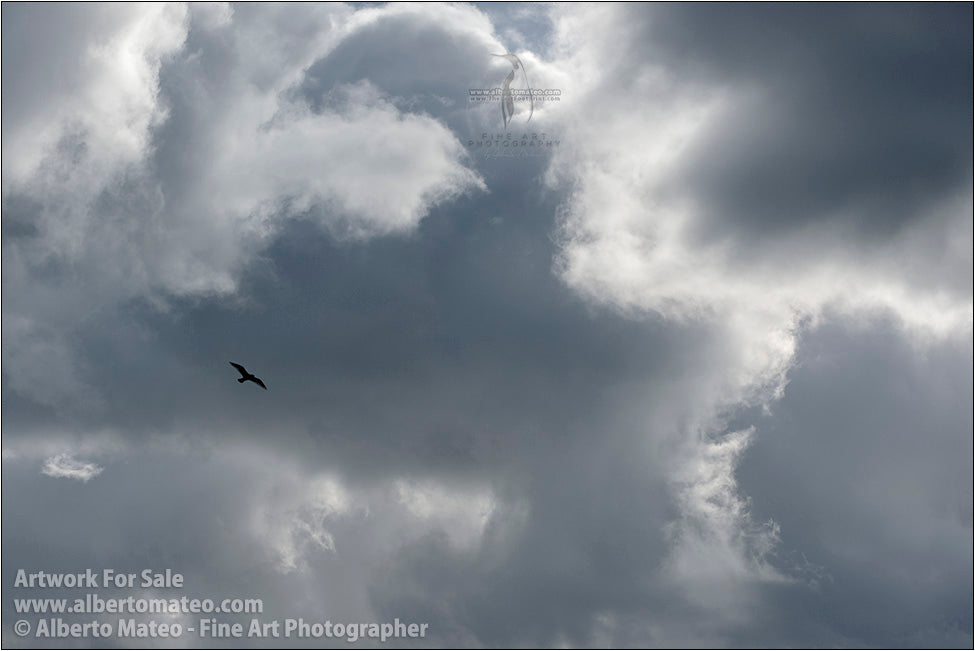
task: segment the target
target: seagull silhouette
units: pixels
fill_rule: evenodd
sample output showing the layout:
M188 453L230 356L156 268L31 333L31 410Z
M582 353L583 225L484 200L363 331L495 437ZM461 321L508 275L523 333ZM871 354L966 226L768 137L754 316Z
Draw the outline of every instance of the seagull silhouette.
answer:
M232 362L229 363L241 373L242 377L237 380L240 384L246 381L253 381L267 391L267 388L261 379L247 372L247 370L242 365Z

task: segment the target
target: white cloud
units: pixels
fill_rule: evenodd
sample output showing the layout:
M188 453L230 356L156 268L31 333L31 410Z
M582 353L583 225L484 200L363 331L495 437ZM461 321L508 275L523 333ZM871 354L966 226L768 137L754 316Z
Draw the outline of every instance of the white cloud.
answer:
M702 214L691 182L676 185L672 180L690 146L698 146L728 115L750 101L752 90L704 86L643 55L646 26L654 17L629 15L626 6L570 6L552 9L559 55L552 64L567 71L567 86L558 119L565 139L548 172L549 185L570 190L561 207L557 272L566 284L590 301L632 315L708 325L717 337L706 381L690 397L691 425L683 429L686 441L671 478L681 510L670 571L692 596L706 601L710 584L722 576L769 580L783 578L761 559L776 540L776 525L754 523L734 480L736 458L749 440L745 434L725 435L723 413L737 406L767 406L782 395L794 357L800 324L818 318L826 309L856 319L894 313L907 329L938 337L970 338L972 321L971 282L958 284L957 278L971 271L970 234L963 245L942 245L970 232L971 194L945 201L940 214L918 215L917 226L881 245L853 243L848 233L831 222L776 239L772 247L753 247L731 235L708 240L697 235L714 215Z
M829 221L777 239L774 246L742 253L744 243L731 238L703 243L693 232L713 216L702 214L693 190L675 194L671 175L682 169L683 156L742 104L752 102L751 92L685 82L662 64L640 58L618 43L639 40L638 28L628 24L624 11L561 8L554 14L564 57L555 63L572 72L571 101L564 102L561 127L568 136L549 172L550 185L572 187L572 194L562 207L560 273L568 284L593 300L636 313L652 313L679 320L773 312L786 330L794 314L813 315L827 303L851 310L876 307L893 310L907 322L945 332L971 328L970 283L957 286L958 271L971 265L971 248L963 244L970 229L970 194L950 197L931 215L921 215L902 237L875 245L854 246L846 232ZM622 68L635 75L624 89L616 72Z
M74 479L86 482L102 473L104 468L94 463L79 460L68 454L59 454L46 459L42 468L41 472L49 477Z
M4 116L4 191L8 185L30 184L43 192L38 183L77 184L76 191L95 191L123 166L141 161L149 145L150 129L166 117L165 108L158 99L158 74L163 61L182 47L186 34L186 6L178 4L146 4L115 8L94 6L66 16L53 13L53 8L39 8L23 17L20 27L29 42L17 44L29 49L16 52L22 65L4 84L6 93L13 93L13 110ZM61 170L57 179L43 178L40 168L59 145L65 158L80 152L71 148L84 147L86 156L85 165ZM55 75L41 74L47 68L57 69Z
M664 578L678 585L694 603L717 611L734 620L746 620L750 601L742 595L760 582L789 582L790 578L775 567L770 556L779 543L779 527L773 521L754 523L746 499L740 493L734 474L738 460L750 443L752 431L740 431L711 442L693 441L683 462L675 469L673 480L675 499L680 509L679 519L669 524L668 531L673 547L664 565Z
M344 222L350 235L357 237L410 232L433 206L472 189L485 189L477 174L462 166L463 148L450 131L428 116L403 114L367 82L335 89L335 94L343 96L340 108L317 115L300 109L274 121L266 130L255 123L238 124L235 132L227 133L206 183L210 209L238 215L259 215L268 220L284 211L299 214L320 205L319 219L329 228Z
M476 550L482 541L486 527L495 509L496 499L489 487L448 482L432 475L420 478L383 480L365 483L353 483L331 472L309 470L290 455L246 445L223 445L220 459L213 461L249 478L242 498L248 505L247 531L266 553L269 561L278 571L286 573L306 569L322 554L334 555L338 559L357 557L368 548L372 560L387 558L395 554L403 543L441 534L458 551Z
M43 8L18 14L22 31L32 34L23 67L4 77L4 96L14 98L4 117L4 219L15 203L20 213L12 217L32 234L4 239L4 314L24 327L4 328L4 364L15 373L14 390L44 405L94 405L100 400L71 352L71 336L88 315L138 297L164 308L168 296L209 296L235 293L239 275L275 234L285 219L305 214L342 239L410 233L431 209L464 193L486 189L478 174L467 166L465 149L451 131L431 116L403 111L389 94L366 81L335 86L331 105L316 113L288 94L311 64L385 14L371 8L363 18L342 5L229 7L218 5L138 5L115 12L98 8L74 9L68 20ZM463 16L454 10L430 14L429 18L462 22ZM392 8L385 11L394 17L419 10ZM61 71L45 82L47 68ZM381 64L364 76L383 73Z
M397 480L393 484L398 500L406 509L409 514L423 522L425 526L438 528L444 531L451 544L460 549L469 549L475 547L480 541L494 508L494 498L490 491L482 489L464 489L430 480L422 481Z
M339 482L329 477L316 477L300 483L282 480L282 475L278 475L275 482L267 485L258 496L253 510L252 531L271 553L277 566L285 573L304 567L308 556L320 551L335 552L336 548L333 535L327 527L327 522L348 512L350 508L349 497ZM271 478L261 477L265 482Z

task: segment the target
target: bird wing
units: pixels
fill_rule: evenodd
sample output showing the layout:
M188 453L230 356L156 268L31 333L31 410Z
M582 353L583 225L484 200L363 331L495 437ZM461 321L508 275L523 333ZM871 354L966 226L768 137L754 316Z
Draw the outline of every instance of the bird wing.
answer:
M244 376L248 375L248 374L245 368L241 365L233 362L228 362L235 368Z
M264 389L267 390L267 388L261 379L256 377L252 379L260 386Z

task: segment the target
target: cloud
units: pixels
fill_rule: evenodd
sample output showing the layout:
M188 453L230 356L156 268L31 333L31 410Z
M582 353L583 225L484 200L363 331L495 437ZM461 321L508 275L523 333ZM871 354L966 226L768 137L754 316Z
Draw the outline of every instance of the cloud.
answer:
M86 482L102 473L104 468L93 463L79 460L68 454L59 454L46 459L41 472L45 475L57 478L69 478Z
M797 107L794 89L777 76L758 69L739 87L715 83L692 66L682 67L658 44L644 52L638 47L664 25L705 20L698 12L606 12L593 9L583 22L595 24L606 37L574 41L575 12L556 21L566 55L560 65L575 70L576 107L562 125L575 136L550 169L550 182L574 184L572 196L563 204L561 274L570 285L595 300L631 310L646 310L671 318L701 317L715 311L780 311L773 319L788 320L791 313L813 314L824 304L838 303L854 310L864 306L894 309L903 319L945 332L966 328L971 322L971 283L957 285L958 270L971 262L969 250L946 244L968 230L965 208L972 192L963 180L921 195L924 201L898 217L901 226L892 233L883 230L888 211L850 197L842 184L822 184L817 197L839 204L834 210L820 210L798 192L787 193L792 205L780 207L773 217L780 230L763 229L759 234L729 211L728 192L715 192L713 202L702 201L702 164L710 164L722 180L747 173L750 179L766 178L768 186L748 192L767 209L776 204L766 200L771 192L788 192L754 160L757 141L771 141L796 151L798 179L808 179L819 166L800 146L792 146L788 137L817 138L817 126L802 124L807 110L824 116L817 108ZM832 154L830 169L840 172L875 134L851 134ZM897 86L876 88L867 105L843 105L841 119L864 120L887 93L906 92ZM942 130L923 113L912 116L916 123L895 127L921 131ZM614 86L624 71L640 81L630 94ZM614 115L604 123L588 120L598 104ZM872 227L879 237L864 241L855 237L859 225ZM615 43L629 38L637 49L623 58ZM735 11L743 32L756 27L751 16ZM776 98L759 106L752 102L756 92ZM918 236L940 242L938 248L918 246ZM900 51L886 52L877 43L878 55L896 60ZM786 30L797 17L776 15ZM912 260L909 270L894 265L905 257ZM733 128L735 120L749 120L749 128ZM766 111L774 114L775 120L754 120ZM700 65L724 66L702 56ZM814 73L799 76L823 84ZM642 143L638 150L627 145L634 139ZM736 133L734 143L720 140ZM954 165L966 164L954 154Z
M787 578L762 559L778 543L778 525L755 523L735 480L737 460L749 437L728 430L729 415L755 406L769 409L785 392L801 332L829 309L832 318L872 320L890 313L920 342L946 338L961 346L971 336L972 306L970 281L971 249L947 244L970 230L970 151L957 147L935 114L954 114L953 95L971 74L951 66L935 79L939 109L898 110L890 122L870 118L903 97L915 107L917 89L879 82L855 89L847 59L833 54L821 58L782 40L780 34L807 33L802 11L702 11L698 8L651 8L555 7L552 11L559 52L554 64L573 72L566 94L573 106L559 115L567 146L560 148L548 173L549 185L570 191L562 204L556 270L565 283L593 303L635 317L713 324L715 337L710 381L695 392L697 403L671 477L681 510L670 567L679 585L708 601L720 577L741 576L756 581L778 581ZM813 48L829 40L831 52L851 52L867 43L880 62L872 75L917 54L915 49L932 36L927 21L918 27L918 41L906 46L885 38L898 16L888 22L862 26L868 36L824 29ZM948 58L956 48L970 47L970 36L955 32L930 59ZM914 188L891 212L889 183ZM709 35L700 51L688 51L681 32ZM885 151L890 142L904 142L904 158L891 159ZM744 53L723 51L732 32L734 43L746 43ZM847 83L852 92L836 99ZM919 163L936 157L940 166Z
M738 481L757 520L774 515L780 526L780 550L793 553L792 564L801 565L804 558L818 566L816 588L805 598L799 593L780 592L768 598L780 602L770 619L785 617L768 632L784 640L785 631L809 625L792 617L810 597L831 604L824 618L836 643L855 647L870 638L875 646L961 646L971 635L971 587L966 579L970 564L971 492L957 488L971 475L971 350L948 340L920 345L893 323L853 323L840 319L832 319L804 332L788 389L771 414L756 426L751 449L738 465ZM841 612L856 613L856 617L840 617ZM889 613L901 613L893 622Z
M17 26L9 28L5 46L7 80L3 83L10 96L5 103L4 192L10 185L34 187L36 193L59 190L88 201L122 167L142 161L150 144L151 129L167 117L158 92L159 71L164 62L181 48L186 37L187 8L180 4L161 6L133 6L117 12L104 8L56 10L52 7L19 7L8 12L8 20ZM76 234L61 225L57 233L67 236ZM72 219L81 220L84 216L76 213Z
M326 520L348 510L346 497L340 484L325 478L310 482L305 486L300 498L295 505L265 504L255 509L253 526L258 537L264 540L283 571L292 571L306 566L305 556L319 550L335 552L334 538L326 528ZM277 486L276 491L282 490Z
M445 532L450 543L457 547L464 548L477 547L494 510L493 497L489 491L462 492L452 487L445 486L429 481L422 482L399 480L394 485L398 500L412 515Z
M4 565L179 569L199 596L262 597L269 617L428 621L430 646L971 646L970 549L970 468L971 190L957 175L969 165L946 133L970 128L968 78L948 64L971 38L947 28L953 9L905 7L864 22L862 10L836 9L826 21L805 8L570 5L523 11L462 5L205 5L152 14L175 29L170 49L135 48L145 137L130 151L51 126L58 135L16 186L4 172L4 491ZM515 50L538 87L560 87L563 101L538 107L530 125L562 140L553 157L494 160L464 152L466 138L502 129L498 106L469 107L468 88L497 86L508 71L493 54ZM33 73L87 50L87 43L139 34L140 8L116 18L68 9L35 29L51 42L20 75L10 73L8 30L31 32L38 19L4 21L4 128L16 131L31 111L6 113L8 97L31 98ZM109 469L81 490L38 474L37 466L59 456ZM227 360L242 361L272 387L256 393L236 383ZM921 88L891 72L907 64L940 71ZM42 80L36 82L66 114L72 104ZM111 172L85 178L84 161L97 159ZM74 22L60 40L43 30ZM889 103L892 120L870 122ZM911 153L892 157L886 140Z
M5 106L4 172L4 309L8 317L30 325L43 312L45 323L4 330L5 365L9 365L17 390L43 404L88 409L101 399L92 387L85 387L79 361L63 353L86 316L101 310L112 311L128 301L144 300L164 310L173 297L233 295L241 274L290 218L311 219L342 239L410 234L433 207L486 188L477 173L469 169L461 142L435 118L399 109L390 96L362 79L328 88L333 104L313 112L301 99L288 100L286 90L301 82L306 68L349 36L344 24L352 18L345 8L241 8L172 6L135 8L109 15L101 11L56 13L47 8L16 8L8 12L9 31L40 30L35 43L60 40L59 47L38 51L15 36L7 51L23 64L4 75L4 95L13 98L8 120ZM35 352L30 369L10 352L30 346ZM63 67L48 83L39 81L40 70ZM254 42L262 43L262 56L254 56ZM26 101L45 108L30 111ZM68 24L71 36L59 37Z
M401 113L369 83L332 88L333 106L325 113L301 112L278 119L267 131L258 131L253 123L245 128L253 133L228 134L207 187L213 207L239 214L262 215L271 220L282 211L299 216L315 209L315 218L341 235L358 238L411 232L432 207L473 189L486 189L477 175L459 164L465 155L458 140L447 129L429 117Z
M874 152L876 140L905 133L942 133L945 123L929 118L934 109L903 114L897 124L876 124L873 131L849 133L831 147L829 164L820 162L804 145L822 141L822 126L804 119L864 122L882 103L904 95L917 102L914 89L876 85L831 111L800 103L812 89L797 90L791 80L798 76L814 89L827 82L817 74L814 65L800 49L785 49L783 70L734 69L740 84L718 83L714 78L732 63L707 57L709 46L691 58L696 65L682 63L655 38L657 31L701 23L717 30L718 18L696 10L605 12L593 9L583 22L598 25L601 39L575 40L575 11L556 22L566 54L562 66L576 70L577 109L563 116L574 137L550 170L550 180L576 184L571 198L563 204L563 244L559 270L570 285L594 299L625 309L647 310L671 318L704 316L713 311L781 311L775 318L787 320L791 313L814 314L824 304L892 309L904 319L945 333L971 327L971 283L958 284L958 270L971 264L971 250L948 243L967 232L971 189L964 176L938 175L940 185L902 204L893 229L890 209L853 195L846 186L872 190L867 182L817 183L814 176L826 166L835 175L862 165L863 151ZM962 171L969 164L950 140L920 138L918 159L933 156L932 149ZM753 228L737 211L735 201L747 192L748 199L771 211L775 228ZM906 57L897 42L882 40L885 24L867 40L886 66ZM752 13L731 9L734 26L745 36L760 30ZM748 191L712 190L712 182L728 184L747 174L750 185ZM803 11L770 14L787 31L803 18ZM803 193L786 186L774 176L788 163ZM937 82L953 94L957 89L958 70L950 68ZM630 94L614 86L624 71L640 81ZM776 36L749 40L749 50L781 46ZM600 104L614 119L597 123L587 118ZM767 143L783 148L777 159L766 161L760 157ZM830 36L849 49L862 45L842 32ZM914 179L913 168L885 172L886 178ZM962 42L955 38L931 56L947 57ZM635 50L624 55L614 44L632 38ZM826 210L808 199L813 187L819 201L836 204ZM878 166L890 162L881 152L872 159ZM773 193L781 193L791 203L780 206ZM627 145L633 139L643 143L638 150ZM897 264L906 258L912 261L906 269ZM948 96L945 111L956 110ZM836 64L837 71L848 75L845 65ZM919 40L931 36L919 27Z

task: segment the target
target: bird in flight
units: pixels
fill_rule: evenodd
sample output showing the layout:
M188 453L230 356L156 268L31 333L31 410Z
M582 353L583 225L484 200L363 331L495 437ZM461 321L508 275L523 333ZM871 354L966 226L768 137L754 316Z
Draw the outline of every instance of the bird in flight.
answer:
M240 384L246 381L253 381L267 391L267 388L261 379L252 374L248 373L244 366L233 362L229 363L240 372L242 377L237 380Z

